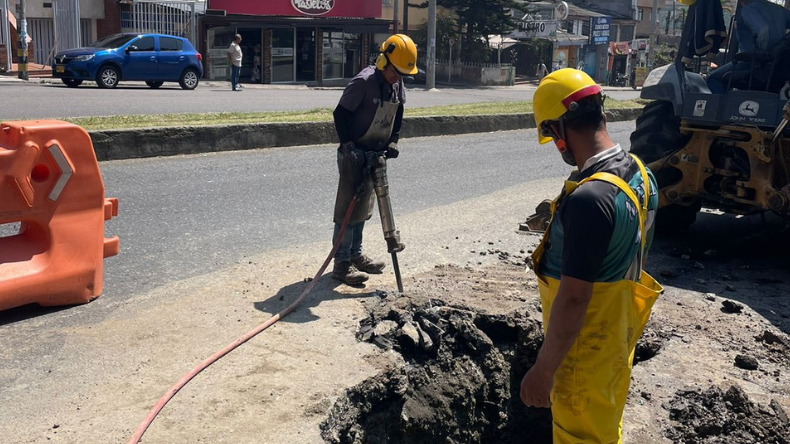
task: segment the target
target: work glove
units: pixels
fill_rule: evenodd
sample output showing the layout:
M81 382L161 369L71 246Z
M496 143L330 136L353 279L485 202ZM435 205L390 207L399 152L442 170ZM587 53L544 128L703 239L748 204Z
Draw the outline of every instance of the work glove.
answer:
M385 158L389 159L393 159L398 157L399 155L399 151L397 147L397 143L391 142L388 146L386 151L385 152Z
M360 150L356 149L355 144L352 142L341 143L341 151L346 157L352 166L360 166L364 164L364 153Z

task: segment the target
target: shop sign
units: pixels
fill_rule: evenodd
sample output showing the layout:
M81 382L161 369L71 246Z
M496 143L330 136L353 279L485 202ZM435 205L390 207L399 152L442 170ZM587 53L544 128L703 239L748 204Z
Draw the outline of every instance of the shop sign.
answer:
M590 43L594 45L603 44L608 44L609 40L611 24L611 17L591 17L590 34Z
M326 14L332 10L336 0L291 0L291 3L296 10L307 15L322 15Z
M367 18L380 19L382 15L382 1L372 0L207 0L208 9L224 10L229 15L279 16L294 17L316 16L325 17L352 18Z
M555 20L542 20L538 21L523 21L518 23L518 28L511 33L509 37L515 39L537 38L544 37L548 37L556 33L558 26L558 22Z
M629 42L614 42L610 44L610 51L612 55L628 55L630 52Z

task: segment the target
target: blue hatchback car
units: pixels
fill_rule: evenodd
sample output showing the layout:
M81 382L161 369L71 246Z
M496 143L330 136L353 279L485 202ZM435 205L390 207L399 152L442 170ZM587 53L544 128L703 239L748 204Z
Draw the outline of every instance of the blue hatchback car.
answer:
M183 89L191 90L196 88L203 74L202 57L187 39L174 36L158 34L116 34L104 38L86 47L67 50L56 54L52 68L53 77L60 78L68 87L78 87L85 80L96 81L100 88L115 88L120 80L134 80L145 81L150 88L158 88L166 81L178 82Z

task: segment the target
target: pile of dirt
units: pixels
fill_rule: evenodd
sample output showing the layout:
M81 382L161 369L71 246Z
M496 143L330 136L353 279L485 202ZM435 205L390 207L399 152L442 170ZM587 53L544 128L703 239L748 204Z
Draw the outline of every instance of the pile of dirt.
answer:
M360 340L372 342L383 348L395 350L403 356L404 364L367 380L350 390L336 402L322 426L322 436L327 442L336 444L377 443L447 444L456 443L523 443L526 436L534 443L551 443L551 422L549 409L527 409L520 401L518 393L522 376L534 362L542 341L541 323L521 311L499 316L481 313L462 305L452 305L440 300L412 296L386 299L370 308L370 316L362 321L358 336Z
M725 391L715 385L703 391L693 390L679 391L665 408L669 411L671 426L667 429L666 436L676 443L714 444L723 443L741 443L786 444L790 443L790 424L786 413L776 401L772 401L768 407L754 404L739 385L732 385Z

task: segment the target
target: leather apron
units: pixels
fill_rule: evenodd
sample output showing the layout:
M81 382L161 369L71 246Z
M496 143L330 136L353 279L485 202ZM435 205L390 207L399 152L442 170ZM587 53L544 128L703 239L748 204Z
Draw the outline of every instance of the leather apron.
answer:
M563 194L552 202L552 218L561 202L560 197L569 195L583 183L593 180L605 181L619 188L634 204L638 214L641 244L630 270L637 266L638 281L625 279L614 282L594 282L592 295L580 333L555 375L551 395L554 444L620 443L623 411L629 389L631 369L636 344L649 318L652 307L663 288L641 268L646 240L645 223L647 219L650 181L646 171L640 160L634 157L641 171L645 189L645 199L641 204L636 194L624 180L610 173L600 172L579 182L566 181ZM550 224L539 246L532 255L539 286L545 334L548 330L552 304L558 293L560 281L540 273L539 265L551 228Z
M349 224L356 224L370 219L373 213L375 198L373 191L373 183L370 168L364 165L354 166L340 150L338 150L339 181L334 212L334 223L342 223L349 205L355 194L357 185L364 181L364 191L360 197L349 220ZM366 157L366 163L371 164L367 158L373 152L381 152L386 150L400 103L398 102L382 101L376 108L376 113L370 126L366 133L355 142L360 155Z

